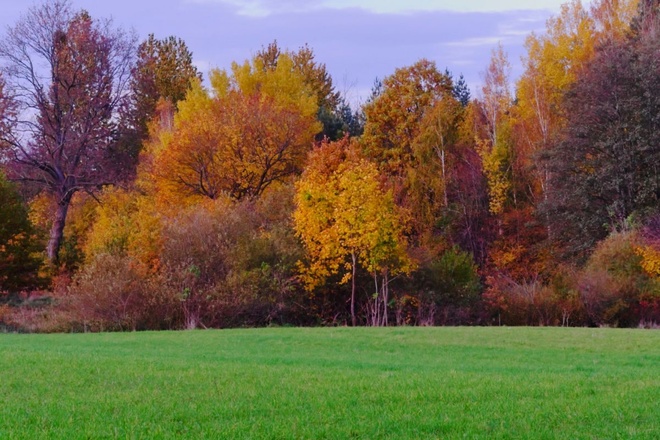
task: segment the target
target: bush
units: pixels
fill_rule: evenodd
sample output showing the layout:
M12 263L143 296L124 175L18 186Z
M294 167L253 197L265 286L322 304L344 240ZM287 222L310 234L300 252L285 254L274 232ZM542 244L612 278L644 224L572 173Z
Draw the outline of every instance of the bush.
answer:
M475 322L472 316L472 310L480 299L481 283L477 267L471 255L454 246L446 250L436 257L424 264L411 276L409 285L397 290L405 292L395 299L395 319L398 324L415 325L455 325Z
M657 306L660 301L660 293L657 282L644 270L643 257L638 250L641 242L640 235L634 232L615 232L597 245L578 281L581 298L588 315L590 325L599 325L636 327L643 321L648 322L652 321L660 322L660 316L656 314Z
M69 290L69 296L62 300L71 314L72 324L79 327L84 331L103 331L161 329L171 329L180 327L181 318L177 300L168 289L162 289L160 285L161 279L147 276L140 268L136 261L129 257L106 254L99 254L76 275Z

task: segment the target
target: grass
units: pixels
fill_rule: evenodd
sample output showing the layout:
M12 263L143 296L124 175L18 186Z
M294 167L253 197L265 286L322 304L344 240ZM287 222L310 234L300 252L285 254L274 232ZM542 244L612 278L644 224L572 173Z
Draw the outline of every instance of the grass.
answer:
M158 438L387 439L423 438L660 439L660 332L635 330L534 328L347 328L282 329L106 334L43 335L0 334L0 439Z

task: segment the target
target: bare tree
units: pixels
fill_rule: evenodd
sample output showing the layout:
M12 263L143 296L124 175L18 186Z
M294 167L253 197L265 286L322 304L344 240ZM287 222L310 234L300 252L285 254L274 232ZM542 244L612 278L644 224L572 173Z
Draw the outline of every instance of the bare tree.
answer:
M7 34L0 44L0 59L9 94L15 100L18 110L10 124L14 130L3 132L1 141L8 146L8 159L11 178L32 183L52 194L57 202L47 250L48 257L53 263L57 260L69 206L74 194L80 191L91 193L116 180L122 165L113 151L116 136L117 112L127 94L136 43L136 36L114 28L110 20L93 20L86 11L73 11L68 0L49 0L44 4L31 8Z

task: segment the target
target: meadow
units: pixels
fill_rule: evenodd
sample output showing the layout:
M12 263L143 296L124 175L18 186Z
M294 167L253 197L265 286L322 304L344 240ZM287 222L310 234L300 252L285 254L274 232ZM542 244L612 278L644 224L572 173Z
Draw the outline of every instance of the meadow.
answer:
M188 438L293 439L430 439L435 438L660 439L660 332L645 330L536 328L283 328L170 332L34 335L0 334L0 439L80 439L87 438L150 439Z

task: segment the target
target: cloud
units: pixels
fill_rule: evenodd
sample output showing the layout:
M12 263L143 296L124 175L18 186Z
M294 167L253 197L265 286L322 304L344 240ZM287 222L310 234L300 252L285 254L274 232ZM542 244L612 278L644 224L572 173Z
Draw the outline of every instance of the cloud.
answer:
M318 10L336 10L357 9L380 14L409 14L417 12L436 12L440 11L459 12L499 12L521 10L546 10L558 11L560 7L567 0L536 0L532 2L521 0L469 0L465 1L445 0L289 0L184 0L188 3L207 4L221 4L228 5L234 8L239 15L254 17L264 17L272 15L296 13L300 14Z
M375 79L391 75L396 68L408 66L422 58L435 61L440 70L447 68L457 76L462 72L473 90L480 86L480 71L485 70L493 48L500 40L509 55L515 77L522 72L520 57L524 54L523 41L530 31L542 29L550 13L541 11L463 12L440 10L410 12L403 14L381 13L365 8L345 8L339 2L354 5L358 2L345 0L254 0L248 2L232 0L115 0L106 3L95 0L74 0L76 7L85 8L95 17L113 17L116 24L129 28L134 27L142 39L153 32L158 39L173 35L183 39L193 53L195 62L206 76L209 67L230 68L232 61L241 62L253 56L260 48L276 39L281 47L294 50L307 43L313 49L318 61L325 63L339 90L357 96L353 101L366 99ZM15 22L17 13L0 15L0 27ZM240 7L275 11L271 15L240 12ZM424 0L423 4L440 5L440 0ZM335 2L333 7L324 6L330 1ZM413 7L417 0L406 0ZM465 0L461 3L470 3L477 0ZM384 5L390 1L378 0Z
M502 42L503 38L502 36L493 36L491 37L485 37L469 38L459 41L454 41L445 43L443 44L449 47L457 47L461 48L470 47L487 46L492 47Z

